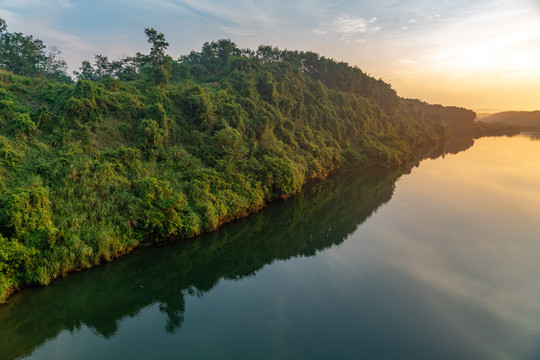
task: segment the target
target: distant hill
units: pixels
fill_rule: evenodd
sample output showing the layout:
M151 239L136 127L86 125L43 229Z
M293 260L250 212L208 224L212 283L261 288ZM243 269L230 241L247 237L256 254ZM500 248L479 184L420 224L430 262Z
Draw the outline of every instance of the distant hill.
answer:
M490 123L500 123L510 125L515 125L519 126L523 129L540 129L540 111L532 111L528 112L524 111L507 111L503 112L497 113L482 119L483 122Z
M494 113L482 113L476 112L476 116L477 120L482 120L487 117L491 116Z

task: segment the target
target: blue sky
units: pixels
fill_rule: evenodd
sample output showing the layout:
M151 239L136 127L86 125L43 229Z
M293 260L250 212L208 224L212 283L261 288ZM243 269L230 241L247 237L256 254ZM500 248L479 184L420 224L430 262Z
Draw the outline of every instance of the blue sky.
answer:
M370 74L391 83L401 96L419 98L429 102L463 106L480 111L495 110L532 110L540 107L540 0L473 0L469 1L383 0L374 1L284 0L221 1L209 0L1 0L0 16L8 22L8 31L18 31L38 37L50 46L56 46L62 51L72 70L78 68L83 60L92 60L95 54L107 55L111 59L149 50L143 29L151 26L164 33L170 45L168 53L175 58L192 50L199 50L205 41L229 38L243 48L255 48L262 43L283 48L316 51L322 55L349 62Z

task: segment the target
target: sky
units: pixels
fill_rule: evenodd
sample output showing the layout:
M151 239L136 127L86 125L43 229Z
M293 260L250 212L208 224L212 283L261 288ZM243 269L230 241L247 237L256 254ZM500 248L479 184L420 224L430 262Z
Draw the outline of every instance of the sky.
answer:
M1 0L0 17L7 21L9 31L32 35L61 50L72 71L77 69L83 60L93 60L95 54L107 55L110 60L141 53L149 53L149 46L143 29L152 27L164 34L169 43L168 54L175 58L201 48L202 43L225 38L230 39L241 48L255 49L262 44L292 50L315 51L321 55L357 66L370 75L390 83L401 97L420 99L430 103L467 107L483 114L506 110L540 110L540 0L297 0L54 0Z

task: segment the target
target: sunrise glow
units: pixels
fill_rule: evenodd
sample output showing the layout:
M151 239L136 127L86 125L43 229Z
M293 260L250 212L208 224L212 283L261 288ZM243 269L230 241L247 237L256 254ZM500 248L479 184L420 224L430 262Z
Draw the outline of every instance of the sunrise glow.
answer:
M402 97L417 98L433 103L463 106L481 112L493 112L505 110L535 110L539 108L540 58L540 4L534 0L458 1L453 2L406 0L398 3L362 1L358 2L321 0L316 2L264 1L235 1L220 2L205 0L118 1L113 3L92 2L77 0L5 0L0 7L0 16L8 22L10 30L33 34L51 46L57 46L63 53L71 69L76 70L83 60L91 60L95 54L102 54L114 59L137 51L146 45L143 27L154 27L165 34L171 45L169 51L174 58L200 48L204 42L228 37L242 48L253 48L265 44L291 49L310 50L357 66L369 74L390 83ZM91 19L99 15L99 24Z

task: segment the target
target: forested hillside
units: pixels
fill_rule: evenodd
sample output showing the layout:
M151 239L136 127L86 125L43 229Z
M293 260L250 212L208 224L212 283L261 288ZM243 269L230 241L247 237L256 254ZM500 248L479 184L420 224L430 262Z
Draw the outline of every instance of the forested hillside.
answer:
M525 130L540 130L540 111L507 111L493 114L483 119L486 123L497 124L515 125Z
M367 75L359 69L309 52L288 51L266 46L253 50L240 49L230 40L205 43L200 51L175 59L166 54L167 43L164 36L153 29L145 29L151 52L111 62L105 56L97 55L94 63L83 62L74 80L65 73L67 68L57 51L47 53L42 43L30 36L8 32L4 21L0 21L0 119L0 301L15 289L34 284L46 284L55 277L114 258L141 244L175 238L188 238L259 209L269 200L291 196L308 180L325 177L330 172L355 168L384 167L400 164L421 148L435 144L456 133L480 136L491 130L474 122L474 113L458 108L436 107L436 114L427 104L400 99L390 85ZM35 55L35 61L28 61L30 52Z

